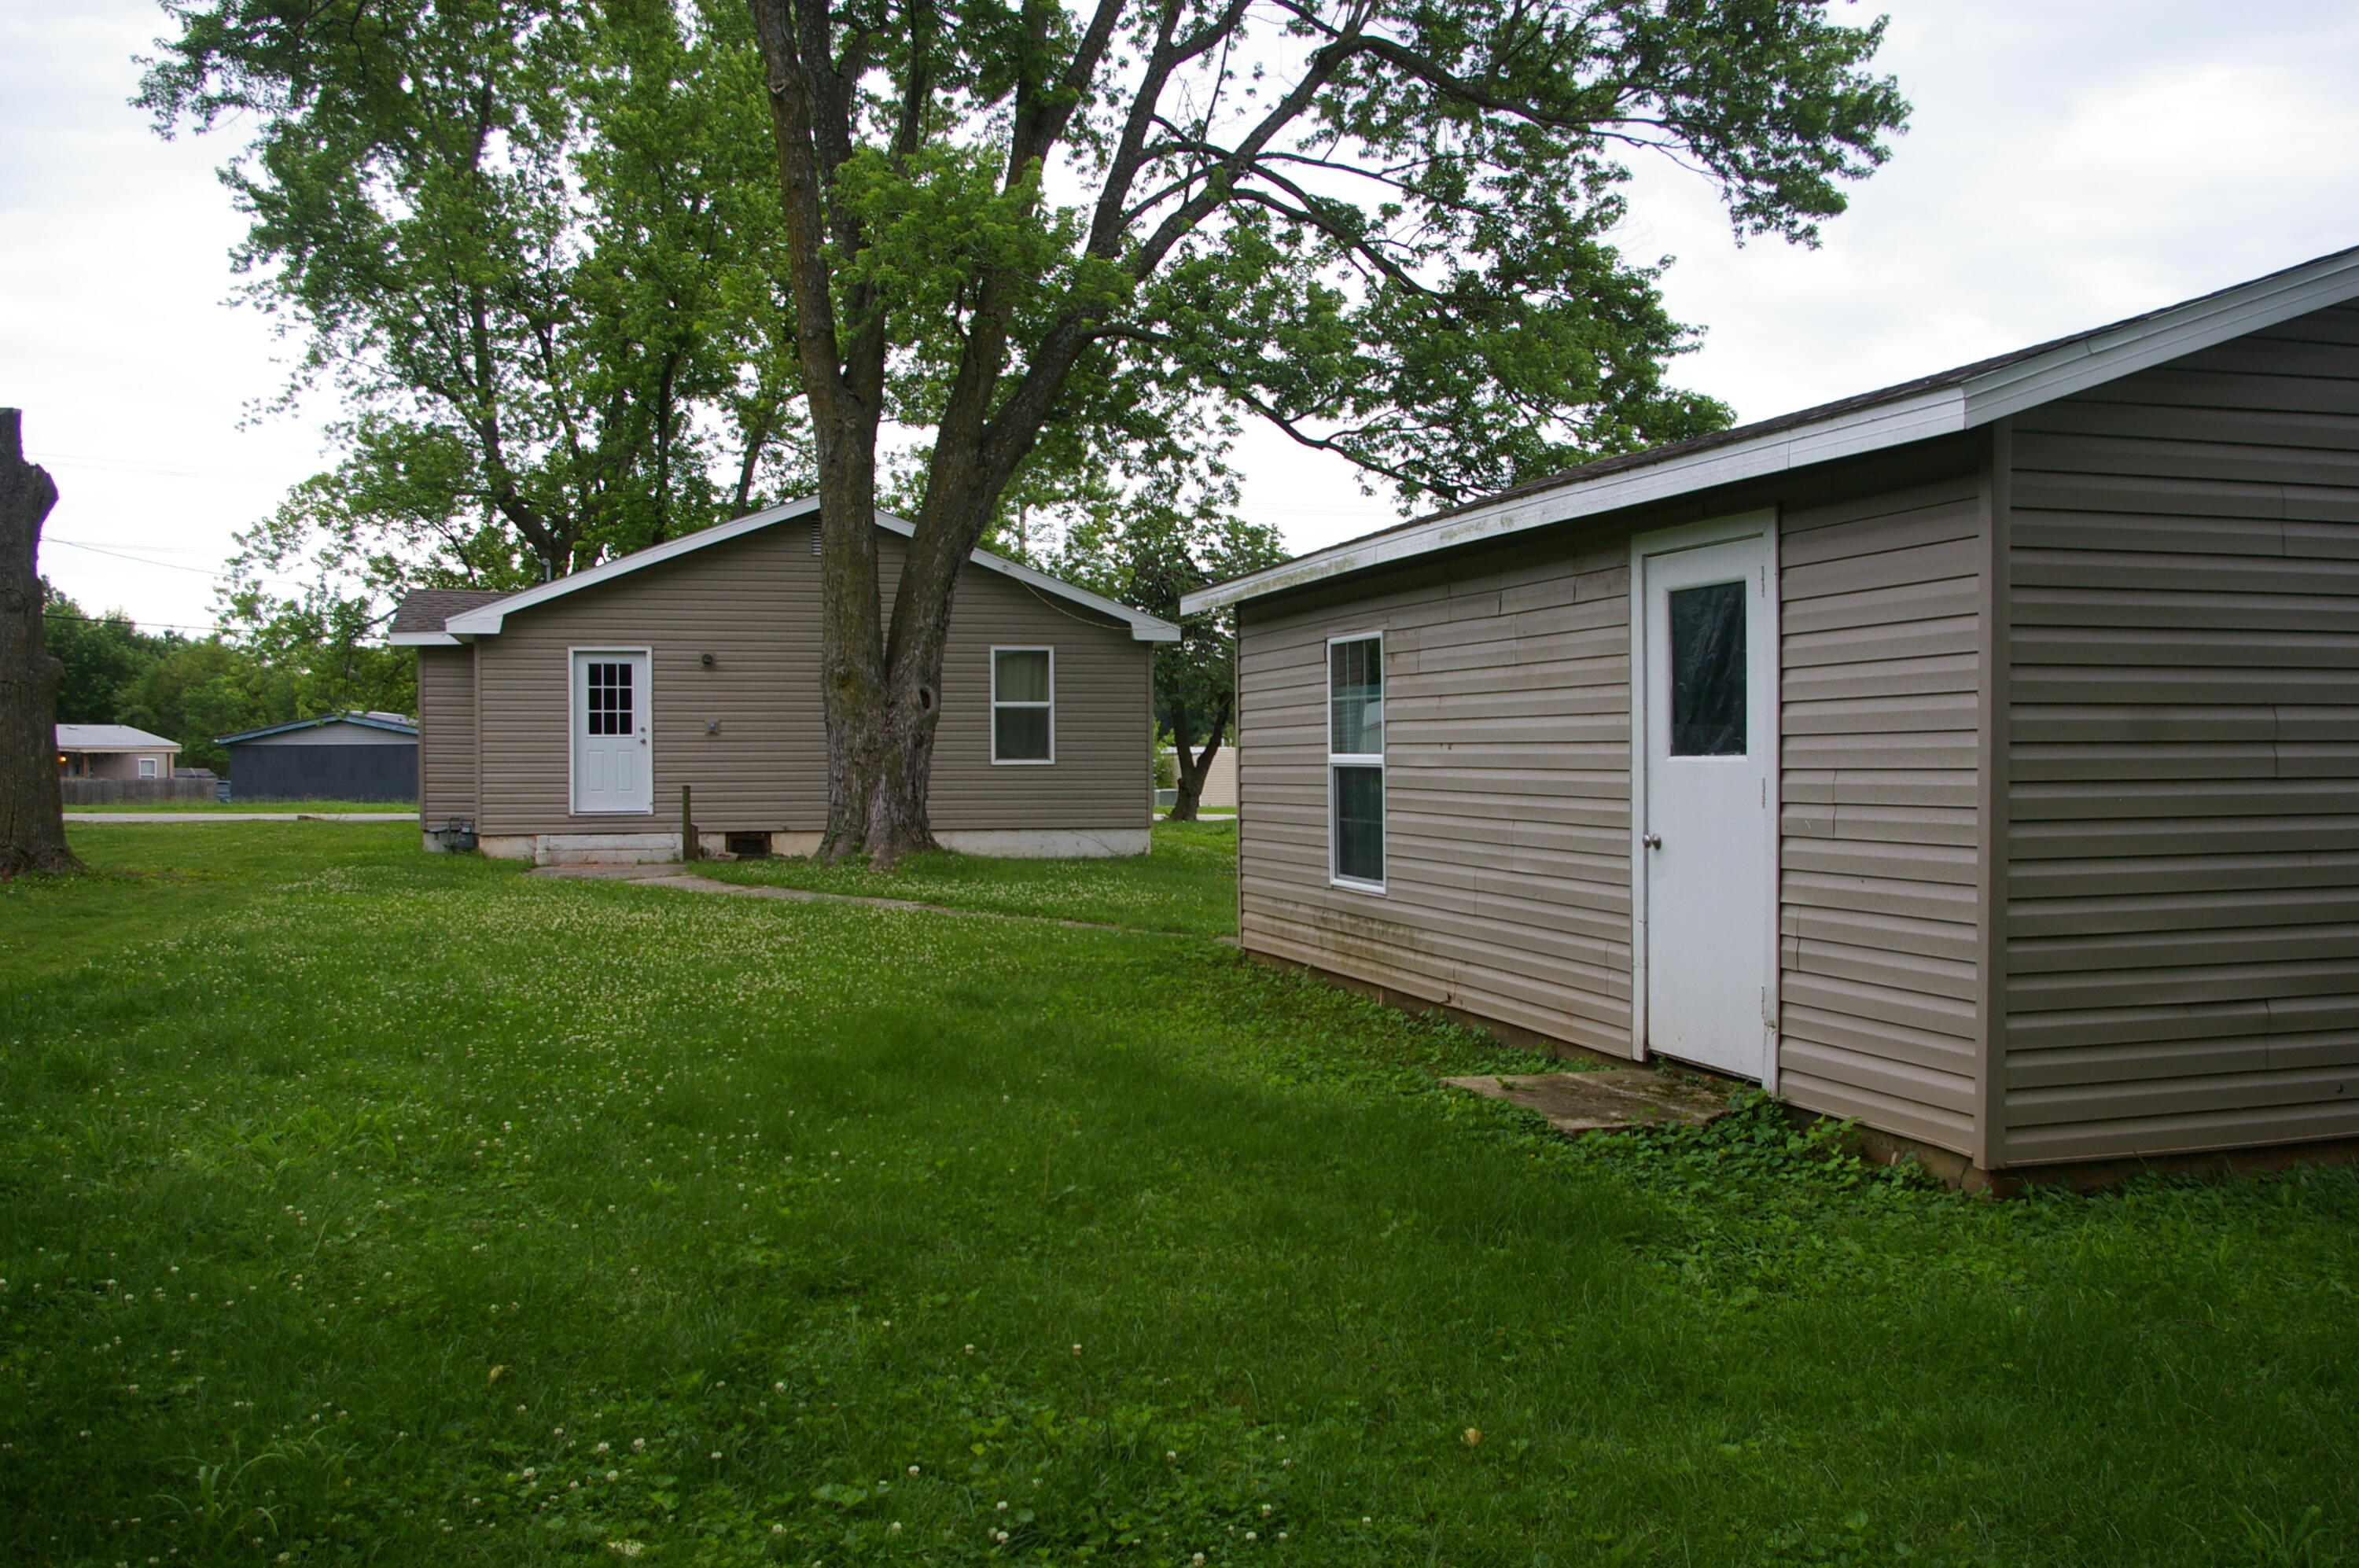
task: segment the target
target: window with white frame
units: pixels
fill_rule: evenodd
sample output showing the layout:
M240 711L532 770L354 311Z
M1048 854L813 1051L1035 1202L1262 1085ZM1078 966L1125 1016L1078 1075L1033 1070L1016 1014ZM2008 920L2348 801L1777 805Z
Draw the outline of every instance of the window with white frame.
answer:
M995 764L1047 764L1054 761L1054 691L1053 649L1047 648L995 648L992 649L992 759Z
M158 764L157 758L150 757L139 757L137 765L138 777L142 779L154 779L158 777Z
M1331 877L1337 884L1382 889L1385 880L1385 770L1383 706L1383 648L1381 634L1333 638L1328 644Z

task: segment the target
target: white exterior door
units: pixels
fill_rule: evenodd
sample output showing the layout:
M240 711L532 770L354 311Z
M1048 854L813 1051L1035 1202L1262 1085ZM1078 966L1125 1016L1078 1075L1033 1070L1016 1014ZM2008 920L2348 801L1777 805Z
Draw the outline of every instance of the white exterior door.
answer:
M1640 538L1634 546L1634 617L1640 692L1636 743L1642 758L1635 858L1642 886L1645 1039L1651 1051L1760 1081L1773 1074L1776 909L1777 624L1768 518L1759 517Z
M644 651L577 651L572 654L571 728L571 809L576 814L647 813L653 810L649 728L648 655Z

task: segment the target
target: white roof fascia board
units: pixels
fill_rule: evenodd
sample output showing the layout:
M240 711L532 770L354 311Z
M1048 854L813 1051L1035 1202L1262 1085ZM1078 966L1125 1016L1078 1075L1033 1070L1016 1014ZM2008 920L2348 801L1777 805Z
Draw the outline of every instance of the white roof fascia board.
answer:
M387 646L405 647L454 647L464 646L460 638L444 632L397 632L387 635Z
M406 646L457 646L462 638L499 634L506 615L649 566L788 520L818 512L817 497L805 497L640 550L445 619L443 634L418 633L397 634L390 641ZM1127 625L1135 640L1163 642L1179 640L1178 626L978 549L970 557L976 563L1036 588L1114 617ZM879 510L876 523L906 538L914 536L915 525Z
M1189 615L1470 542L1508 535L1943 434L1964 430L1964 403L1959 388L1948 387L1813 424L1778 431L1554 490L1519 496L1316 554L1183 596L1181 609Z
M1721 485L1975 428L2359 296L2359 255L2343 255L2158 314L2131 325L2072 341L2046 354L2001 366L1951 387L1615 474L1464 512L1429 524L1321 552L1183 596L1182 613L1196 613L1479 539L1560 523Z
M2001 367L1967 383L1970 423L1979 425L2064 397L2344 301L2359 294L2359 256L2343 256L2312 265L2262 289L2249 289L2191 303L2133 325L2065 344L2049 354Z
M969 555L973 562L1008 576L1040 592L1052 593L1124 621L1130 627L1134 641L1177 642L1181 635L1178 626L1140 611L1005 558L976 548ZM911 521L880 510L877 514L877 524L905 538L913 538L917 529Z
M445 617L444 629L447 634L498 635L506 615L681 556L817 510L817 497L808 497L708 528L610 561L462 614Z

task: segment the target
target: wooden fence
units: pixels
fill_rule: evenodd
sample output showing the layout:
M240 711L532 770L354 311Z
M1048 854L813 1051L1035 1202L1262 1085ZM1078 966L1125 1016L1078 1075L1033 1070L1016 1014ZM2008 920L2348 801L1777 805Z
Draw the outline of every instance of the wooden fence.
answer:
M143 779L123 779L87 778L69 778L60 779L65 807L157 802L212 801L217 798L217 780L209 772L200 777Z

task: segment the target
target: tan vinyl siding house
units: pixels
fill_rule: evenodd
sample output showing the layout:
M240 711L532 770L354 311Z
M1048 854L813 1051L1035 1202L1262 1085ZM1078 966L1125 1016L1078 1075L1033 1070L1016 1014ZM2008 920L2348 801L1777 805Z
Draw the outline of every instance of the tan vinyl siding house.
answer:
M775 853L809 853L827 814L827 757L819 681L819 575L813 508L807 503L766 511L519 594L416 596L394 636L420 648L421 822L429 838L459 818L489 853L543 860L662 858L679 853L681 788L686 787L702 848L756 834ZM936 836L950 847L987 854L1143 854L1151 815L1151 652L1174 627L980 551L962 579L946 650L929 803ZM1012 658L1046 675L1048 757L995 756L993 669L1011 682ZM646 760L625 800L585 800L586 778L611 745ZM898 574L906 526L880 517L879 575L888 588ZM592 736L613 702L625 728Z
M59 778L126 781L171 779L181 746L176 742L128 725L60 724L53 728Z
M1541 1038L1629 1059L1665 1055L1762 1081L1784 1097L1995 1171L2359 1138L2359 253L2347 253L2109 329L1703 441L1607 462L1199 593L1189 612L1234 604L1239 619L1240 938L1248 950ZM1331 754L1336 704L1360 700L1333 646L1381 637L1381 757ZM1382 768L1380 828L1342 809L1344 769ZM1740 702L1739 633L1773 666ZM1381 873L1335 874L1378 835ZM1763 628L1727 607L1756 591ZM1728 726L1691 730L1721 702Z

